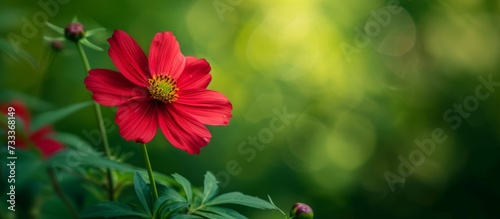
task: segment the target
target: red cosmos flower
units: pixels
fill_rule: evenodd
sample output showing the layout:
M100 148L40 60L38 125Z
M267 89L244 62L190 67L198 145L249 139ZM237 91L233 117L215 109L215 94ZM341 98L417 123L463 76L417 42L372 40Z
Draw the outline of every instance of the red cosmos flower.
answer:
M51 136L54 132L51 126L45 126L33 131L30 131L31 119L30 113L24 103L20 101L15 100L7 104L0 107L2 114L7 115L8 113L8 107L12 107L15 109L13 118L14 116L17 120L18 118L17 122L22 122L22 124L16 123L15 146L22 149L28 149L32 145L36 146L41 152L43 157L47 158L51 156L57 152L63 149L63 147L61 143L51 138ZM10 131L6 126L1 128ZM18 130L21 128L22 131Z
M203 146L207 145L211 138L211 134L204 124L211 125L228 125L231 114L232 106L228 99L221 93L206 89L211 80L209 63L204 59L198 59L194 57L186 57L181 53L179 44L171 32L164 32L156 34L152 42L148 58L133 38L121 30L116 30L109 40L110 46L108 53L114 64L120 72L104 69L93 69L89 71L89 75L85 80L86 88L92 91L94 100L104 106L119 106L115 120L120 128L120 135L126 139L145 144L153 139L159 127L167 139L176 147L186 151L191 154L198 154Z

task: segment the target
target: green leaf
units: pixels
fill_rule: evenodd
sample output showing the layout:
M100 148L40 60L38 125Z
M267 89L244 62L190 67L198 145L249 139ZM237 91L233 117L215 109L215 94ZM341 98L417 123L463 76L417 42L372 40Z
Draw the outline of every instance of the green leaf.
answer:
M172 217L168 217L168 219L203 219L202 217L194 215L178 214L174 215L170 216Z
M215 219L233 219L231 218L227 218L222 216L218 214L216 214L209 212L196 211L194 214L197 215L202 216L206 218Z
M165 196L169 197L172 201L177 202L187 202L186 198L185 198L180 194L176 191L168 187L158 184L157 186L158 188L159 196Z
M275 208L279 211L286 217L288 215L283 211L274 203L269 195L268 194L268 198L270 202L274 207L275 205Z
M171 197L167 195L163 195L158 198L154 205L154 215L158 215L159 211L162 209L163 209L162 213L171 213L181 209L190 205L190 203L184 201L182 202L178 202L176 201L172 202L172 198Z
M0 39L0 50L3 51L13 59L16 61L18 60L18 57L24 58L27 61L36 69L40 68L38 64L35 60L30 54L17 46L17 45L14 47L8 42L6 40Z
M139 174L138 172L135 172L134 177L134 188L137 196L145 211L150 215L151 215L152 199L150 189L148 186Z
M191 184L187 179L180 175L176 173L172 175L177 182L179 182L183 188L185 192L187 200L187 202L191 202L192 198L192 191Z
M243 215L242 215L234 210L228 208L213 206L206 206L200 211L205 211L221 215L222 216L225 218L232 219L246 219L248 218Z
M107 30L104 28L95 28L97 29L90 30L85 33L85 37L89 37L94 35L99 32Z
M128 172L134 172L138 170L137 168L123 163L107 159L101 154L94 154L84 153L78 150L69 149L56 154L47 160L46 163L48 165L62 167L66 170L68 170L79 167L87 166L101 168L109 168L121 171Z
M104 218L118 217L129 216L136 216L142 218L150 218L150 216L140 212L137 212L131 209L130 206L117 202L103 202L90 207L81 212L79 216L82 218L105 217Z
M156 201L154 204L153 210L153 214L156 215L157 215L159 210L161 210L161 209L165 203L171 200L172 199L168 196L160 196Z
M166 217L171 214L175 213L183 209L183 208L187 208L189 205L189 203L185 202L174 202L165 206L161 212L161 217Z
M63 37L52 37L44 36L44 38L43 36L44 40L51 42L58 41L63 41L66 39Z
M70 148L79 151L81 155L86 154L91 154L95 156L100 156L101 152L96 151L92 146L78 136L70 133L63 133L59 132L52 135L53 138L64 144Z
M91 101L86 101L88 102L79 103L68 106L64 108L53 111L47 112L40 115L33 119L32 125L31 127L31 131L35 131L44 125L53 123L73 113L90 105L91 105Z
M64 29L48 22L46 22L46 25L51 29L60 34L64 35Z
M218 183L219 183L216 178L212 173L208 171L205 175L204 182L204 187L202 204L210 200L217 194L218 190Z
M18 99L22 101L26 104L29 109L36 110L44 111L54 109L55 107L51 104L37 97L29 95L13 90L0 90L0 99L2 102L6 102L11 100L14 99Z
M159 172L153 171L154 177L155 175L155 180L159 183L167 186L174 185L178 185L177 181L176 181L170 176L168 176L164 174Z
M104 50L100 47L92 43L85 38L82 39L78 42L92 49L99 51L103 51Z
M205 205L210 206L224 204L236 204L261 209L276 209L276 207L268 202L259 198L246 195L243 194L239 192L230 192L232 193L227 193L219 196L206 203Z

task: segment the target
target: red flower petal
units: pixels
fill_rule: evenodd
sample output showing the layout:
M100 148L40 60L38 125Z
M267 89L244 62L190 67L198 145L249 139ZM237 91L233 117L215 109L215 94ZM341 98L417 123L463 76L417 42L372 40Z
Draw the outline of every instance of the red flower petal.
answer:
M176 39L171 32L164 32L156 34L151 44L149 55L149 64L150 70L152 75L157 75L159 74L168 75L177 80L183 71L185 66L186 61L184 55L181 53L179 44Z
M157 116L158 106L156 101L146 100L140 101L133 101L127 102L119 106L118 109L115 120L118 125L120 129L120 135L127 140L132 140L136 142L145 144L152 140L156 133L158 126L158 118Z
M195 118L199 121L204 124L213 125L228 125L229 121L232 116L231 109L232 111L232 105L226 97L222 94L218 92L210 90L200 89L194 90L179 90L179 97L173 105L178 105L177 109L187 113Z
M63 146L58 142L54 140L50 139L41 139L34 143L37 145L42 145L37 147L41 148L40 149L44 158L47 158L52 156L56 153L62 150L63 150Z
M204 59L198 59L194 57L186 57L186 65L184 71L179 78L177 84L180 89L188 89L203 88L207 88L212 78L209 73L211 68L208 62Z
M147 58L144 53L140 47L133 38L126 33L120 30L115 30L113 36L108 39L110 46L108 53L114 64L121 73L129 80L137 85L144 86L144 87L148 86L148 79L150 75L148 69L148 62Z
M190 154L199 154L201 148L207 145L211 139L211 135L208 129L204 125L182 110L176 109L176 105L170 104L160 108L159 117L159 124L162 131L165 136L172 145L178 148L186 151Z
M9 107L13 107L14 109L13 113L15 118L20 119L20 121L24 124L22 124L24 132L26 133L29 131L31 120L31 116L29 111L23 101L17 100L12 100L7 104L1 105L0 109L3 115L8 115L8 109Z
M91 91L93 99L100 104L107 106L117 106L129 101L136 99L141 99L147 97L149 93L146 88L137 85L131 82L121 74L117 72L111 70L103 69L93 69L89 71L89 76L85 78L84 82L87 89Z
M33 144L39 148L42 153L43 157L46 158L51 156L57 152L63 149L63 145L59 142L50 138L50 134L54 133L53 132L52 128L50 126L46 126L39 129L30 136L30 140Z

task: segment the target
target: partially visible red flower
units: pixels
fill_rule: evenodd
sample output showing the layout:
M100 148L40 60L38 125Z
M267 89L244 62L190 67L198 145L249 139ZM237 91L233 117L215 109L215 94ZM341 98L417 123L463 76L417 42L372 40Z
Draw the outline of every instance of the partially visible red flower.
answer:
M16 132L15 139L15 147L23 149L28 149L29 146L33 145L37 147L41 152L43 157L47 158L51 156L57 152L63 149L63 145L59 142L51 138L51 136L54 132L51 126L47 125L33 131L30 131L31 120L31 116L29 111L23 102L16 100L14 100L9 103L0 106L1 113L7 116L8 112L8 107L12 107L15 109L14 116L17 120L17 122L21 121L23 124L16 123L14 132ZM7 127L0 127L3 129L8 130Z
M169 32L157 33L153 39L148 58L133 38L121 30L116 30L109 40L110 46L108 54L119 72L105 69L93 69L89 71L89 75L85 80L86 88L92 91L94 101L106 106L118 106L116 121L120 128L120 134L127 140L132 140L139 143L146 143L152 140L159 127L167 139L176 147L186 151L191 154L198 154L201 148L207 145L211 138L211 134L205 125L228 125L231 116L232 105L222 93L206 89L211 80L209 63L204 59L198 59L194 57L186 57L181 53L179 44L174 36Z

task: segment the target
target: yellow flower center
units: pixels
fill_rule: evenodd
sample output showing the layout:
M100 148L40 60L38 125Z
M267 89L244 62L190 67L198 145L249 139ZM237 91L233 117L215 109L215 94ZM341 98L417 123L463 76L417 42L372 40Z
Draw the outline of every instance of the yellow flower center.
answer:
M152 98L161 101L165 103L171 103L177 100L178 96L176 92L178 91L178 89L176 85L176 82L172 77L163 75L155 75L150 79L148 79L149 84L149 88L148 89L150 93Z

